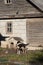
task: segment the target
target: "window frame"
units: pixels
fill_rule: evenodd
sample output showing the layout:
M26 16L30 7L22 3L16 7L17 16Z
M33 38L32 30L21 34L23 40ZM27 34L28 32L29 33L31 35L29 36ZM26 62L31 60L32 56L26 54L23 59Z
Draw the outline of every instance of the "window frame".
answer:
M5 4L12 4L12 0L4 0Z
M8 34L12 34L12 22L7 22L6 27L6 33ZM11 25L10 26L10 24L11 24Z

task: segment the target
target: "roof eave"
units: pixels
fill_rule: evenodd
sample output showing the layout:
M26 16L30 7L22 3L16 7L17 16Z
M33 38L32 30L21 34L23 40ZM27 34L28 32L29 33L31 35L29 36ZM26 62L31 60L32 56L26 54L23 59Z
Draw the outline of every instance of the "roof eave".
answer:
M40 11L43 12L43 5L42 5L35 0L36 1L32 0L27 0ZM40 4L40 5L39 6L39 4Z
M19 19L30 18L43 18L43 13L36 13L38 14L35 13L33 14L24 14L18 15L20 14L16 15L2 15L1 14L0 19Z

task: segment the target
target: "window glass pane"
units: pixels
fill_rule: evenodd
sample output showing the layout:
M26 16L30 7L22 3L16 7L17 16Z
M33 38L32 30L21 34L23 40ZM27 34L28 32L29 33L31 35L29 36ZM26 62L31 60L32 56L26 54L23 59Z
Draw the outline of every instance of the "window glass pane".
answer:
M9 0L9 4L10 2L10 0Z
M12 28L10 28L10 32L12 32Z
M11 22L9 26L11 27L11 25L12 27Z
M7 4L8 2L8 0L7 0Z
M7 28L7 32L9 32L9 28Z

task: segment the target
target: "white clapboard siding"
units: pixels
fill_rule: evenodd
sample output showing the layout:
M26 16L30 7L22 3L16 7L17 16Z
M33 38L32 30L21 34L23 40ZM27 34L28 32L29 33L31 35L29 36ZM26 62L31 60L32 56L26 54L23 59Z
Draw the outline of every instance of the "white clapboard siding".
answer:
M11 19L9 20L0 20L0 33L4 36L17 37L19 37L23 39L26 44L26 19ZM6 32L7 28L7 25L6 27L7 23L7 22L11 22L12 24L12 33L11 34L7 34L7 30Z

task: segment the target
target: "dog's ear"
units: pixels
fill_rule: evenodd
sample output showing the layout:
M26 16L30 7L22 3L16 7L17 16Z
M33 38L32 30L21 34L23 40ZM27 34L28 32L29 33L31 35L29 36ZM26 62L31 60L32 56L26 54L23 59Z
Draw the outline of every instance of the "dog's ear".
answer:
M20 43L20 41L17 41L17 43Z

